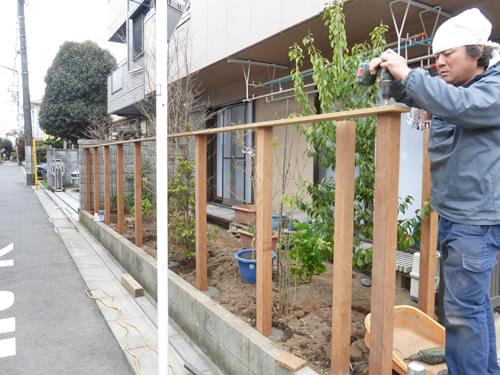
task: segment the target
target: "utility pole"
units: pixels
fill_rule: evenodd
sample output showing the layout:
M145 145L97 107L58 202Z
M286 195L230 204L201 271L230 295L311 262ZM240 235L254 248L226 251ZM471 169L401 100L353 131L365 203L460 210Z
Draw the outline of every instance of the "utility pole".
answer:
M18 0L18 15L19 27L20 47L22 74L22 83L23 105L24 124L25 146L26 178L27 185L32 186L34 181L33 176L32 149L32 133L31 110L31 105L29 87L29 81L26 36L24 10L24 0Z

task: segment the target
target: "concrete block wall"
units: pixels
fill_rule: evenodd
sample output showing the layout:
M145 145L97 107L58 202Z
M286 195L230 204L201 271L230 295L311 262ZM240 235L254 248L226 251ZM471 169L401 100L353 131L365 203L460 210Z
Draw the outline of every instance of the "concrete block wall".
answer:
M94 222L92 215L84 211L80 211L80 221L99 241L113 256L130 275L140 284L151 297L157 300L157 269L156 260L140 248L136 246L125 238L103 223Z
M54 177L51 173L51 168L54 163L56 159L61 159L63 163L65 168L65 172L63 176L63 186L72 186L71 173L79 168L79 155L78 150L62 149L52 149L47 151L47 180L50 186L54 186Z
M296 371L291 371L280 365L278 357L286 352L235 315L229 312L202 292L197 290L187 282L173 272L169 271L168 278L168 301L169 315L224 373L234 375L319 375L308 366Z
M154 199L155 201L156 183L156 151L155 142L148 141L141 144L142 165L145 166L146 162L149 166L149 173L147 173L148 180L150 181ZM134 166L134 144L124 144L124 165L125 187L125 195L133 194L134 190L133 186ZM87 177L85 173L85 164L84 145L93 145L103 143L105 141L89 140L79 140L79 148L78 152L79 156L80 184L80 207L85 207L85 182ZM101 146L99 149L99 184L100 208L103 209L104 205L104 150ZM110 163L111 197L116 196L116 146L110 146ZM91 176L91 205L93 205L93 176ZM91 168L93 168L93 150L91 150Z

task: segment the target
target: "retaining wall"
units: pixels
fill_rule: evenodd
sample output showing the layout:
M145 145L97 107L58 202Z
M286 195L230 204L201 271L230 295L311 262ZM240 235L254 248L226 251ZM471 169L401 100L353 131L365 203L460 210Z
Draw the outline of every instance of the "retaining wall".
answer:
M233 375L319 375L309 367L303 367L296 371L286 369L284 365L303 361L299 358L294 356L280 348L273 342L261 334L242 320L222 307L202 292L196 289L179 276L169 270L168 290L168 301L169 315L225 374Z
M132 275L137 282L144 288L151 297L157 300L157 269L156 260L140 248L136 246L111 228L103 223L99 223L94 221L93 215L84 210L80 210L80 221L117 260L126 271Z

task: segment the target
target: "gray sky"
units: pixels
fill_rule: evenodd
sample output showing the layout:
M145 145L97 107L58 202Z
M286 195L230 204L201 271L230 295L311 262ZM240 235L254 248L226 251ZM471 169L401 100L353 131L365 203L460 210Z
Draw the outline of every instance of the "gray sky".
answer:
M94 41L111 52L119 62L126 57L126 50L124 45L107 42L107 0L26 0L25 10L31 100L41 100L44 94L45 85L44 80L46 73L61 45L66 41L72 41L81 42L87 40ZM16 52L19 48L17 32L17 0L0 0L0 65L10 67L20 71L20 56ZM17 110L11 91L16 83L15 74L8 70L0 67L0 138L8 130L17 128L16 114ZM19 85L21 90L21 79Z

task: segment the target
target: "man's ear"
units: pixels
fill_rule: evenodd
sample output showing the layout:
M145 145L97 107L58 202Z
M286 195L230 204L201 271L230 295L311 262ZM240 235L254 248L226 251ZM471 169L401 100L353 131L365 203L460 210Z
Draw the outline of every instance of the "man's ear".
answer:
M477 45L478 48L480 52L478 58L477 56L476 61L480 59L483 54L484 50L484 47L486 46L482 45Z

